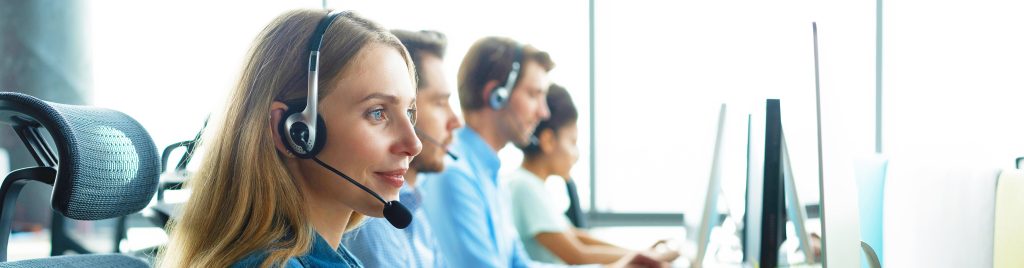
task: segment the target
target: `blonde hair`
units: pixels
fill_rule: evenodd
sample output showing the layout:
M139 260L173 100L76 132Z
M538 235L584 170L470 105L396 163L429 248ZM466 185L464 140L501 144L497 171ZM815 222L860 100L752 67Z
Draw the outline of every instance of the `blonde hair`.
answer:
M167 225L171 231L170 242L162 249L157 261L157 267L227 267L252 253L266 253L266 258L260 266L283 266L289 258L305 255L315 238L298 185L285 167L283 157L276 149L274 137L271 132L270 109L272 102L306 99L306 69L309 39L316 26L327 14L327 10L293 10L285 13L275 19L258 35L249 51L236 87L229 93L227 105L217 124L212 124L201 141L204 156L198 170L185 185L193 190L180 217ZM327 96L343 71L362 49L371 44L381 44L398 49L409 67L410 77L414 77L414 68L407 51L393 35L376 23L350 13L338 18L326 31L320 55L319 97ZM348 224L349 231L361 222L363 215L355 212Z

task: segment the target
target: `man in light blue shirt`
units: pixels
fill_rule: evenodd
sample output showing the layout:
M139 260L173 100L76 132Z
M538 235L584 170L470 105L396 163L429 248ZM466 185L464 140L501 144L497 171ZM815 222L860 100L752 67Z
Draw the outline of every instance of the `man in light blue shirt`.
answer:
M537 267L545 264L532 262L527 255L511 221L507 203L499 190L498 173L500 162L496 152L503 148L510 141L522 146L530 142L533 130L538 123L549 116L546 95L549 86L548 73L554 66L548 54L529 46L523 46L510 39L497 37L486 37L471 46L460 67L458 81L460 102L467 127L457 130L452 149L460 158L452 162L440 173L422 176L423 208L448 264L452 267ZM657 266L664 265L642 255L630 255L617 262L615 266L636 265Z
M461 125L448 102L451 92L442 70L442 62L447 41L443 34L432 31L418 31L392 30L393 34L398 37L409 52L417 71L418 81L416 106L418 110L416 128L418 136L425 145L421 153L412 160L410 168L405 175L406 183L400 192L400 200L413 214L413 222L403 230L396 229L383 218L369 218L359 227L344 235L342 242L366 267L447 267L427 220L423 209L419 209L422 197L416 186L419 172L438 172L444 169L446 154L445 147L452 142L453 130Z

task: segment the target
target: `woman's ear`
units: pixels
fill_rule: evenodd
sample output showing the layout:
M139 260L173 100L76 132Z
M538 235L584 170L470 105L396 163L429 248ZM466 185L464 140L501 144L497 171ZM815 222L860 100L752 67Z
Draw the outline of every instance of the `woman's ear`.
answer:
M282 133L279 130L279 125L283 119L285 121L284 115L289 107L282 102L275 101L271 104L270 113L270 124L267 130L271 132L272 134L275 147L280 154L289 157L294 157L292 153L286 148L281 138Z
M555 133L553 129L549 128L542 130L538 138L539 145L541 152L545 154L549 154L553 152L557 146L557 139Z

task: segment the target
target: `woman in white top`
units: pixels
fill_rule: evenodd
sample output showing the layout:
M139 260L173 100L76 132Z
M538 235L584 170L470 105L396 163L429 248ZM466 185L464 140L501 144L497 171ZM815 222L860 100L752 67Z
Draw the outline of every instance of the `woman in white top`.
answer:
M552 203L546 191L545 182L549 176L556 175L566 180L570 180L569 171L579 157L576 143L578 134L577 123L578 113L569 94L563 87L552 84L547 95L550 117L538 125L534 132L534 142L520 148L525 155L521 167L509 175L505 180L510 196L514 223L527 252L533 260L554 263L579 264L604 264L611 263L635 251L619 247L599 240L572 226L569 221ZM678 251L666 250L656 250L652 248L643 253L662 261L670 262L679 256Z

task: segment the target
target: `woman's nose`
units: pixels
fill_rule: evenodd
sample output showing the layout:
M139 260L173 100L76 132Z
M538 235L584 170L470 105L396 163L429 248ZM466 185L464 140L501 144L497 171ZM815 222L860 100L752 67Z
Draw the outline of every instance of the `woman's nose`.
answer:
M390 150L392 153L404 156L415 156L419 154L422 149L422 144L416 135L412 124L410 121L406 121L401 128L399 127L397 142L392 145Z

